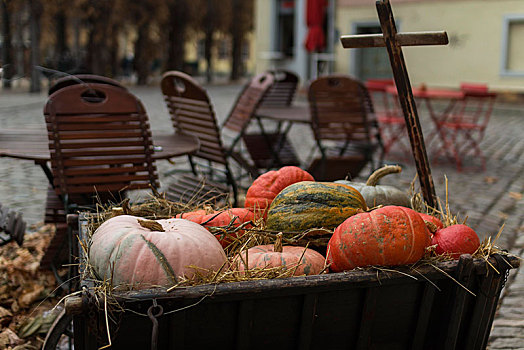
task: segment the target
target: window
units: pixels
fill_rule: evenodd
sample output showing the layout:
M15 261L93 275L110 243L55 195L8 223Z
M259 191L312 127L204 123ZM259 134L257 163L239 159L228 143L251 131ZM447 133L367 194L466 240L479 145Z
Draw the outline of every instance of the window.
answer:
M524 57L524 47L522 44L524 41L524 15L509 15L504 17L504 24L502 42L501 69L501 75L506 76L524 76L524 60L521 59Z
M280 52L286 56L293 56L294 52L294 48L295 42L294 38L295 34L294 32L295 10L295 0L276 0L277 8L277 26L276 51Z
M218 59L224 60L229 58L230 54L230 44L229 40L225 39L223 39L218 42Z

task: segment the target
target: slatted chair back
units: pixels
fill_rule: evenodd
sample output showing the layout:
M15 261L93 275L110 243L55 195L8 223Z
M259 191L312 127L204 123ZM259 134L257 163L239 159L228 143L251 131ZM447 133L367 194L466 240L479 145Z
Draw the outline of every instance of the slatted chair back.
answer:
M224 127L230 130L239 133L232 145L236 144L246 130L248 125L254 116L255 112L261 104L264 97L275 81L272 74L268 72L264 72L253 77L244 87L242 91L237 98L223 126Z
M274 76L274 82L273 84L265 95L261 104L261 107L290 106L292 103L296 94L299 81L299 77L293 72L281 69L268 71Z
M51 161L55 190L58 195L64 196L99 193L116 193L127 190L158 187L158 176L152 155L153 151L150 128L147 114L140 100L123 89L105 84L92 84L88 87L79 84L59 89L49 97L44 109L44 113L48 132ZM99 100L93 102L93 96Z
M93 83L106 84L124 89L128 89L119 82L113 79L103 76L91 74L80 74L76 75L69 75L61 78L57 80L49 87L48 92L48 96L59 90L63 88L68 86L80 84L87 85Z
M368 162L373 161L373 154L380 149L381 153L379 160L383 158L383 147L374 113L373 106L369 92L361 82L344 75L330 75L317 78L311 83L308 92L310 111L312 121L311 127L322 158L313 161L308 170L315 174L315 178L325 181L329 181L349 175L356 176ZM335 148L327 147L325 141L330 141L336 144Z
M174 176L168 189L168 199L186 202L201 202L219 200L226 198L232 188L233 194L233 199L235 206L238 199L237 185L232 172L229 166L228 153L222 142L220 130L219 130L213 105L205 89L192 77L182 72L176 71L169 71L164 73L161 83L161 88L171 119L173 126L177 132L195 135L199 138L200 148L196 153L188 156L194 175L182 175ZM199 158L208 162L206 168L201 169L193 162L193 158ZM219 180L220 176L225 177L225 181ZM220 165L221 169L217 169L216 165Z
M193 156L224 165L228 163L217 122L215 112L210 99L205 89L201 87L199 83L190 76L182 72L176 71L169 71L164 74L161 83L161 87L165 102L169 112L173 126L177 132L192 134L198 137L200 142L200 149Z
M364 85L360 82L349 77L340 75L334 75L320 77L311 83L308 93L314 135L317 141L327 140L342 141L371 141L370 127L370 123L373 111L370 97Z

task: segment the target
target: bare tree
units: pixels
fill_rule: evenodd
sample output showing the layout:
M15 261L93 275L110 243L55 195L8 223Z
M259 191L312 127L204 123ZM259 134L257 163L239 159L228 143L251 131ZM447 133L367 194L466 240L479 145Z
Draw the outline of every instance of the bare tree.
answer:
M238 80L244 73L245 68L244 66L242 50L245 42L245 35L253 29L253 4L253 0L231 0L231 6L232 14L230 26L230 31L232 42L231 65L231 72L230 79L233 81Z
M169 15L167 19L167 57L165 67L166 70L184 70L185 47L186 35L189 23L192 19L188 15L190 7L188 5L188 0L169 0L167 3Z
M42 5L40 0L30 0L30 25L31 47L31 65L32 69L31 78L30 92L41 92L41 72L35 68L41 65L40 44L40 20L43 9Z
M12 85L11 80L14 75L13 48L12 43L10 8L12 4L12 1L6 0L1 0L2 20L2 34L3 38L2 53L2 72L3 88L10 89Z

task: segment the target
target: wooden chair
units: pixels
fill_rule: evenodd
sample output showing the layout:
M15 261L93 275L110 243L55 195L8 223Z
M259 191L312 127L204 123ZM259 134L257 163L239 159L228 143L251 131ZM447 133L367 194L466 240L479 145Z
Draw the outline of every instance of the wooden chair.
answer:
M168 198L175 201L190 202L200 202L223 198L230 194L231 189L235 206L238 199L238 187L229 164L229 154L222 141L213 106L207 93L196 80L182 72L170 71L163 74L161 82L161 88L171 119L173 126L177 132L192 134L199 138L201 146L197 153L188 156L192 171L192 175L182 175L174 176L167 192ZM202 160L208 163L202 165L195 162L197 160Z
M445 118L434 120L437 132L441 141L441 145L433 155L436 159L440 154L444 153L450 161L455 161L458 171L463 170L463 160L466 155L471 154L480 159L482 169L485 170L485 157L480 147L480 142L482 141L492 113L497 94L489 91L487 85L483 84L462 83L460 87L464 94L464 99L458 102L453 109Z
M299 81L298 75L290 71L282 69L268 70L268 72L273 75L274 81L272 85L264 96L260 106L261 107L290 106L292 103L296 94Z
M86 209L91 208L100 202L119 202L128 190L157 188L159 184L155 163L152 157L153 149L148 117L141 101L124 89L106 84L77 84L60 89L49 97L44 109L45 120L48 132L54 190L64 205L66 214L82 208ZM61 236L57 230L40 265L45 268L47 263L55 271L65 246L69 245L68 253L76 246L69 235ZM96 102L91 97L97 97Z
M128 89L117 81L113 79L103 76L91 74L79 74L77 75L69 75L56 80L48 89L48 96L59 90L65 87L73 85L81 84L86 86L92 83L105 84L111 85L117 87L124 89Z
M52 185L50 184L47 191L45 212L44 219L44 223L54 225L56 233L53 238L41 261L41 267L46 267L51 263L50 259L54 256L60 248L60 244L67 233L66 213L62 199L56 193ZM48 89L48 97L62 88L74 85L81 85L89 89L91 84L107 84L127 91L127 88L114 79L98 75L88 74L81 74L77 75L69 75L56 80ZM95 95L87 98L93 100L99 98ZM58 240L58 242L53 242L53 240Z
M311 112L313 133L321 156L313 161L308 170L318 181L330 181L344 178L348 176L353 177L357 176L366 164L373 161L373 157L376 152L380 151L382 159L383 149L378 127L373 112L373 107L369 93L365 86L359 81L343 75L331 75L318 78L312 82L309 88L308 96Z
M300 163L292 146L285 134L279 131L273 132L267 132L259 118L258 123L260 131L256 133L248 132L248 127L252 120L256 119L256 112L263 102L273 86L275 81L274 75L268 71L252 78L239 95L228 117L222 127L238 133L231 144L231 151L236 146L240 144L240 140L242 140L249 154L254 166L249 171L253 177L258 177L260 169L266 170L280 167L288 165L299 165Z
M269 167L274 159L273 152L278 155L283 156L288 148L282 147L279 152L273 149L273 145L267 142L281 142L281 140L274 140L270 134L247 134L247 128L264 96L273 83L272 74L264 73L256 76L246 85L238 96L223 127L235 133L233 140L226 147L222 140L222 132L217 123L214 109L211 101L205 89L195 80L187 74L176 71L172 71L164 73L161 84L162 91L174 128L179 132L187 133L199 136L201 147L199 152L189 157L193 173L200 177L176 176L173 183L168 190L168 194L177 193L185 199L197 199L206 200L224 192L229 193L228 188L220 185L225 183L233 190L235 204L237 200L238 184L238 176L233 175L229 162L231 158L253 178L259 177L259 169ZM251 162L243 156L238 149L243 141L252 157ZM196 158L207 162L205 167L193 163ZM224 171L216 173L217 165ZM198 195L192 189L198 189Z

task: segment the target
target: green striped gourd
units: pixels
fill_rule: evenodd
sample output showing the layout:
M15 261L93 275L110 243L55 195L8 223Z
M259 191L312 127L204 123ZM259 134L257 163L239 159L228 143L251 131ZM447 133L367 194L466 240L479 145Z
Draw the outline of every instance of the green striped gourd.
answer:
M266 227L270 230L286 232L301 232L308 229L315 228L320 228L333 229L349 217L367 209L365 201L361 194L357 190L350 186L331 182L319 182L303 181L289 186L282 190L273 201L269 210L266 223Z

